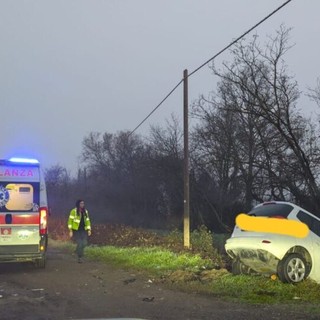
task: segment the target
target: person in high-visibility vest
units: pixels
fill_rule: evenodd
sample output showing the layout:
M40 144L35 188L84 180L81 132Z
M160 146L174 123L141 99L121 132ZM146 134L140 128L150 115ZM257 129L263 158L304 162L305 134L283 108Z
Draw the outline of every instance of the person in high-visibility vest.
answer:
M88 238L91 234L91 224L88 211L85 207L85 203L84 200L76 200L76 207L71 210L69 215L68 222L69 236L74 239L77 245L76 251L78 258L78 262L81 263L83 262L84 250L88 243Z

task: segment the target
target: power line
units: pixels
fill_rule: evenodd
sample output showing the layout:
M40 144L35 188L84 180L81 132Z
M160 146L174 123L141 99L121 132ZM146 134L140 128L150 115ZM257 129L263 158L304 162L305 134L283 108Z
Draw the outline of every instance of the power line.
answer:
M150 113L136 126L136 128L129 133L129 136L133 134L150 116L161 106L164 101L168 99L171 94L178 88L183 81L183 79L182 78L179 82L167 95Z
M197 68L189 74L189 78L191 76L202 68L217 57L245 36L269 18L274 14L281 9L290 2L293 0L288 0L260 21L232 42L224 48L211 58Z
M209 63L241 39L273 15L280 10L290 2L293 0L288 0L276 9L245 32L240 36L233 41L212 57L202 64L188 75L188 79L190 77ZM129 133L129 136L133 134L154 112L162 105L164 101L168 99L171 94L178 88L183 81L183 79L181 79L178 83L166 96L145 118Z

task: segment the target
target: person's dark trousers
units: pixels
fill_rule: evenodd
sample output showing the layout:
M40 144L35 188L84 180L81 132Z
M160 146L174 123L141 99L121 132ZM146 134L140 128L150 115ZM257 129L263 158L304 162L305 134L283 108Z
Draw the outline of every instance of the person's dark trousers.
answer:
M87 237L87 231L85 230L75 230L73 231L74 239L77 245L76 250L76 252L78 256L78 258L82 258L84 254L84 249L87 245L88 242Z

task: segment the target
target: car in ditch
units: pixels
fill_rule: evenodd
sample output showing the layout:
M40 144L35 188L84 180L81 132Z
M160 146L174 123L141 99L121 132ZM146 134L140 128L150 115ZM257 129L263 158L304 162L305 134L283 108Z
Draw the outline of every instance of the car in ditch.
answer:
M298 221L306 225L309 229L306 237L298 237L286 234L282 234L274 232L254 231L245 230L236 225L230 238L226 241L225 248L227 253L232 260L232 274L250 274L277 275L282 282L291 283L297 283L309 278L320 283L320 218L298 206L289 202L275 201L273 202L266 202L258 205L249 212L247 216L259 218L258 217L279 219L283 221L290 220Z

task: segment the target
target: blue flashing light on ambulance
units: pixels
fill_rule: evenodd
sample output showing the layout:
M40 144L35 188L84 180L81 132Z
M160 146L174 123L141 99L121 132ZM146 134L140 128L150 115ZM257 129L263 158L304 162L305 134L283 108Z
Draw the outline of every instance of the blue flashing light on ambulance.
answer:
M48 240L48 207L45 181L38 160L25 158L11 158L7 160L0 160L0 263L7 262L25 262L29 261L34 262L37 267L44 268L45 266L46 253Z

